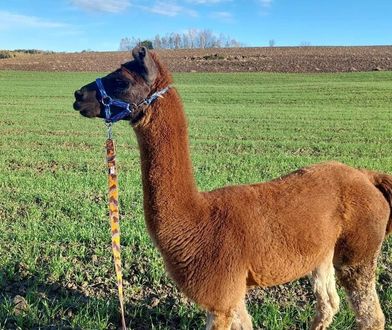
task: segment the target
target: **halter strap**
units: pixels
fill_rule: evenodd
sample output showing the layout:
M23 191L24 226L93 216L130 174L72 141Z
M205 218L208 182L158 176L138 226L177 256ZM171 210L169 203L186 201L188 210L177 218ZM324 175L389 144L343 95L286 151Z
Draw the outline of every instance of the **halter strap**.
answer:
M144 105L149 106L159 98L162 98L164 93L168 92L171 87L171 84L165 88L155 92L147 98L146 98L136 105L128 103L122 100L114 99L107 94L102 82L102 78L97 78L96 82L101 98L99 101L104 107L105 111L105 121L108 123L114 123L130 115L137 106ZM124 110L118 113L113 115L111 110L111 106L115 106Z
M121 100L114 99L112 98L107 94L102 82L101 78L97 78L96 81L97 86L101 96L100 103L104 106L105 110L105 118L106 122L114 123L115 122L131 114L132 113L131 106L130 104ZM111 110L111 106L116 106L123 109L121 112L115 115L112 115Z

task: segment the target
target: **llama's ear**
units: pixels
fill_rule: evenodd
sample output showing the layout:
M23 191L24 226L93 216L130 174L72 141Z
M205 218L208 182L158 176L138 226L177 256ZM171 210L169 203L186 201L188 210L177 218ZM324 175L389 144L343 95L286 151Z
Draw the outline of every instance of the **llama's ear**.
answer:
M157 71L157 66L146 47L142 46L137 46L132 50L132 54L137 64L140 71L139 74L145 79L148 84L152 84L155 80L156 79L158 70Z

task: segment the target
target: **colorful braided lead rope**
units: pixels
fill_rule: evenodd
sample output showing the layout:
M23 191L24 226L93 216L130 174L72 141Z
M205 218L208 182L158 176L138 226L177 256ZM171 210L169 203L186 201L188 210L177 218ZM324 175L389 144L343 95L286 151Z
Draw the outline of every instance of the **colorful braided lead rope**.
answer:
M108 185L109 189L108 193L109 209L109 214L112 237L112 249L114 260L115 269L117 281L118 291L121 313L122 325L122 329L126 330L126 326L124 312L124 298L123 294L122 271L120 247L120 233L119 218L118 195L118 183L116 167L116 155L114 141L110 138L106 140L106 150L108 173Z

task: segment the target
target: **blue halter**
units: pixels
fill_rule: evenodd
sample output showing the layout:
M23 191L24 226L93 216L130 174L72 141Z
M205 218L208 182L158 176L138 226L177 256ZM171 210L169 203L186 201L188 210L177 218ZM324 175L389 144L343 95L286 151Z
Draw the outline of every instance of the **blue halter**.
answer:
M131 106L129 103L119 100L112 99L106 92L102 82L101 78L97 78L96 81L97 86L100 93L101 97L100 101L104 107L105 111L105 118L106 122L114 123L114 122L118 121L132 113ZM123 109L122 111L114 115L112 115L111 110L111 106L116 106Z
M149 97L145 99L137 105L133 105L121 100L114 99L107 94L103 85L101 78L96 78L96 84L100 93L101 97L100 102L104 107L105 111L105 121L108 123L114 123L130 115L133 111L135 106L145 105L148 106L150 105L157 99L167 92L172 86L168 86L160 91L154 93ZM118 113L112 115L111 106L115 106L122 109L124 109Z

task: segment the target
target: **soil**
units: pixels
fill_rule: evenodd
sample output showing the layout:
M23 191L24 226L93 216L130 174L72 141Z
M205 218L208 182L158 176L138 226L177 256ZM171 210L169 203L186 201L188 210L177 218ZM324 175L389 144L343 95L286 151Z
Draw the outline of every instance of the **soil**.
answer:
M344 72L367 71L392 71L392 46L369 46L367 47L277 47L243 48L197 49L157 50L162 60L167 63L172 72L309 72ZM80 53L51 53L29 54L21 53L12 58L0 59L0 70L54 71L80 71L107 72L118 68L119 64L131 60L130 52L82 52Z

